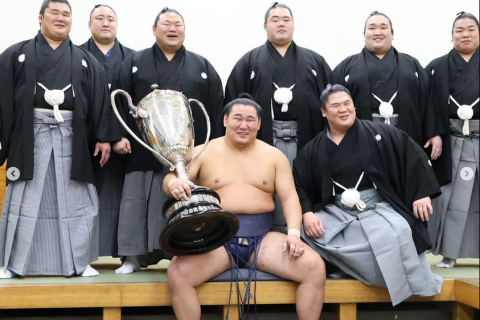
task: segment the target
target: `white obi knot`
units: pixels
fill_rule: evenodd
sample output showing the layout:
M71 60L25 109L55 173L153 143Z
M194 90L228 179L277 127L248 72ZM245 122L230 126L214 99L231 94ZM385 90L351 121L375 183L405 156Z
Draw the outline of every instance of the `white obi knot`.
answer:
M473 116L474 112L473 110L473 106L474 106L479 102L480 98L478 98L475 102L470 105L460 105L450 94L450 99L458 106L457 113L458 117L462 120L464 120L464 125L462 129L463 134L467 136L470 135L469 125L469 121Z
M54 116L57 122L62 124L64 120L59 109L59 105L63 103L65 98L64 91L65 91L71 87L71 83L68 86L61 90L50 90L46 88L43 84L37 82L37 84L45 90L44 98L47 103L53 107Z
M379 97L372 93L373 97L379 101L380 102L379 111L380 115L385 119L385 123L390 124L390 119L393 115L394 110L393 107L392 102L395 98L398 92L398 91L394 93L394 94L389 101L390 102L386 102L382 101Z
M363 171L362 173L355 187L356 188L346 188L340 184L334 181L332 182L341 188L345 190L342 194L341 198L341 202L346 206L350 208L356 207L359 211L363 211L366 207L366 204L361 200L361 196L359 191L357 189L363 177L364 173Z
M291 88L281 87L281 88L274 83L273 82L274 85L277 89L274 94L274 98L277 103L282 104L282 107L281 112L285 112L284 113L288 111L288 103L290 103L293 97L291 90L292 90L295 85L295 84L290 87Z

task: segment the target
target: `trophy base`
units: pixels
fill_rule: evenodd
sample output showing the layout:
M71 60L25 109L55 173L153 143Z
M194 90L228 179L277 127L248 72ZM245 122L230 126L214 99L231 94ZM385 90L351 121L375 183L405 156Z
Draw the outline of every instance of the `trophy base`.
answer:
M239 220L235 215L227 211L221 209L219 195L214 191L204 187L198 187L192 190L192 197L186 201L182 201L171 198L166 201L163 207L163 212L167 224L160 237L160 246L163 251L174 256L201 254L211 251L220 247L232 239L239 229Z

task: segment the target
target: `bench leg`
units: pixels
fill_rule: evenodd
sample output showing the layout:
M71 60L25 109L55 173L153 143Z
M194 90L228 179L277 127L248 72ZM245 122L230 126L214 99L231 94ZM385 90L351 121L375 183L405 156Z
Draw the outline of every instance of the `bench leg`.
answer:
M231 304L229 309L228 305L224 306L223 307L223 315L222 319L225 320L228 312L229 318L228 316L228 320L239 320L239 309L238 305L234 304Z
M121 320L121 309L120 307L116 308L109 308L105 307L107 308L103 308L103 320Z
M342 303L337 305L337 319L340 320L356 320L357 318L357 308L356 303Z
M455 320L473 320L474 318L474 308L458 302L453 302L452 319Z

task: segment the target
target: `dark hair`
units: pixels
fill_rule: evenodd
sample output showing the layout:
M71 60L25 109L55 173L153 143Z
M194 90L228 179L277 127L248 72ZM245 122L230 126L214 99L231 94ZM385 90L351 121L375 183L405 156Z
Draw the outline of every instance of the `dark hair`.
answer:
M326 103L328 102L329 98L330 95L341 92L345 92L346 93L352 98L350 91L345 87L339 84L336 84L332 85L328 84L324 90L322 92L320 97L321 103L321 108L327 109L326 108Z
M97 4L97 6L96 4L92 10L91 9L90 15L89 22L91 22L91 17L95 9L99 8L100 7L106 7L110 9L114 12L115 16L117 16L115 10L111 7L108 5L101 4Z
M283 8L288 9L293 20L293 15L291 9L287 6L285 4L277 3L279 2L274 2L267 10L265 14L265 23L267 23L267 21L270 11L275 8Z
M255 102L252 96L247 93L241 93L238 98L230 102L224 107L223 112L225 115L229 116L231 110L233 106L239 104L253 107L256 109L258 118L261 118L263 113L263 109Z
M157 15L154 24L155 27L160 19L160 15L166 13L166 12L170 12L178 14L181 17L184 24L185 25L184 19L183 17L177 10L168 8L169 7L164 7L161 12Z
M69 4L68 0L44 0L42 3L39 14L42 15L44 15L46 8L48 8L48 7L51 2L54 3L63 3L68 5L70 9L71 12L72 10L70 3Z
M479 29L479 22L478 20L473 14L462 11L462 12L457 13L457 16L454 21L452 27L452 35L453 35L455 24L458 20L463 19L469 19L473 20L476 24L477 25L477 29Z
M367 23L368 19L369 19L373 16L379 15L383 16L388 19L392 33L392 35L394 31L393 29L393 25L390 18L385 14L377 11L373 11L366 20L365 23L364 30L364 34L365 34Z

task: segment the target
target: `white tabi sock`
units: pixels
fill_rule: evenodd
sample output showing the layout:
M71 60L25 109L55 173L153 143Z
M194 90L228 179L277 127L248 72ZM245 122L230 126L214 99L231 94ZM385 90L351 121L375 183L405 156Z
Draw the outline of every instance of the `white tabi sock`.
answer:
M456 259L452 259L445 257L444 257L442 261L436 264L436 267L441 268L450 268L454 267L456 263Z
M93 268L92 268L89 264L83 273L82 272L80 276L85 277L91 277L98 276L99 274L99 272Z
M136 256L127 256L122 266L114 271L116 272L114 273L121 274L129 274L140 270L140 264Z
M8 279L16 277L18 277L19 276L15 273L8 270L4 268L1 270L0 271L0 279Z

